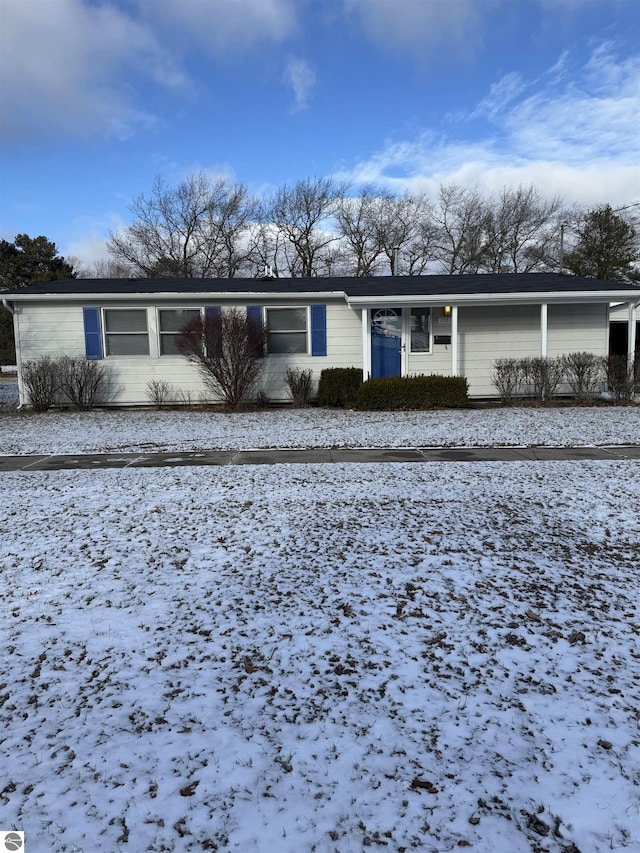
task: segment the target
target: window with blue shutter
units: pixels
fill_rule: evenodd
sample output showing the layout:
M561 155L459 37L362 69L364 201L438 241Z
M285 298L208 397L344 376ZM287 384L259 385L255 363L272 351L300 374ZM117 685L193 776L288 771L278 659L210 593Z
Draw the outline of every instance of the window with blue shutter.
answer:
M100 309L93 307L84 307L83 311L85 346L85 352L87 360L98 360L103 358L101 329L100 318Z
M214 321L218 335L215 341L215 350L214 355L218 357L222 355L222 339L221 335L222 331L221 316L221 307L218 305L208 305L204 307L205 316L205 320Z
M261 305L248 305L246 309L248 320L255 330L255 335L256 339L253 345L255 348L255 353L260 357L264 357L264 341L262 329L263 327L263 310Z
M247 309L247 315L250 320L258 325L262 325L262 306L258 305L248 305L246 311Z
M311 313L311 352L312 356L327 356L326 313L326 305L311 305L310 311Z

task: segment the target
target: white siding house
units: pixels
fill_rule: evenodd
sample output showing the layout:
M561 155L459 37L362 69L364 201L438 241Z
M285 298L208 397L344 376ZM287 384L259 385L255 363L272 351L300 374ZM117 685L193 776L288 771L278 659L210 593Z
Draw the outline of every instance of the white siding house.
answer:
M426 374L463 375L468 379L471 398L497 396L490 377L496 358L557 355L584 350L604 356L609 352L609 304L618 302L627 319L629 354L635 350L640 287L557 274L522 274L354 278L186 280L165 278L153 280L91 279L43 283L3 294L3 303L13 313L21 404L28 404L21 378L21 364L42 356L79 355L108 362L118 390L111 402L116 405L145 405L149 403L148 384L153 380L164 380L183 396L193 400L208 397L198 371L175 351L175 333L195 314L231 307L245 309L265 325L269 340L259 387L272 401L288 399L284 376L287 366L311 368L316 384L323 369L330 367L358 367L365 377Z

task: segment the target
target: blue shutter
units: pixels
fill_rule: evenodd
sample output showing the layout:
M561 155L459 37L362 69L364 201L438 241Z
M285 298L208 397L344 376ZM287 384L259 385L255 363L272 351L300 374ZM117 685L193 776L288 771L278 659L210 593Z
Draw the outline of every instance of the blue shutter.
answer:
M98 360L103 358L100 319L100 309L93 307L84 307L83 310L85 345L85 352L87 360Z
M205 319L210 319L219 323L221 316L221 307L218 305L208 305L204 307L205 315ZM220 357L222 354L222 340L221 338L215 341L215 356Z
M258 328L262 329L263 319L263 310L261 305L248 305L246 309L248 320ZM257 340L251 344L255 350L255 354L259 357L264 357L264 342L262 334L256 334Z
M258 305L249 305L246 310L248 318L253 322L260 325L262 324L262 306Z
M326 305L311 305L311 351L313 356L327 356L326 315Z

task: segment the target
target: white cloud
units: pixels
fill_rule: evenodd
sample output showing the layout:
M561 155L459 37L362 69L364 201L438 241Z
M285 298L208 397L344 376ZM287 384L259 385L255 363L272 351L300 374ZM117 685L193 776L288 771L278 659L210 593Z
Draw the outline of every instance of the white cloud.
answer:
M176 29L191 40L195 39L199 46L207 52L235 58L250 48L280 43L292 35L297 25L296 0L137 0L142 13L154 27L170 26L175 35Z
M480 103L472 115L475 117L486 114L489 118L493 118L519 95L524 91L525 85L518 73L509 73L502 78L498 82L491 85L489 93Z
M445 43L449 48L464 45L467 55L481 42L482 21L487 11L496 4L496 0L483 0L482 4L474 0L391 0L343 0L344 9L348 16L353 17L362 28L367 37L389 52L402 55L410 54L420 60L427 58L432 49Z
M129 87L124 83L124 73L140 73L161 85L176 88L184 87L187 81L150 32L113 5L88 5L81 0L30 0L2 0L1 65L3 97L0 101L0 128L5 140L44 139L64 133L87 137L96 135L126 137L141 125L147 126L155 120L147 111L136 106Z
M502 114L502 121L514 147L522 156L561 159L574 164L596 159L620 158L627 163L638 162L640 143L638 116L640 112L640 55L619 62L610 51L608 44L597 48L583 69L579 69L572 79L566 79L564 88L560 90L553 86L544 86Z
M112 259L107 250L107 239L106 234L111 231L119 232L126 226L121 214L110 212L100 217L84 215L75 217L65 238L57 243L60 254L66 258L71 258L78 262L83 269L91 270L96 262L104 262Z
M607 44L596 49L585 66L569 71L567 59L563 57L563 80L560 88L548 84L548 76L539 81L527 82L511 74L497 83L468 118L484 117L491 120L491 131L478 139L461 141L427 132L410 141L395 141L349 170L342 170L336 177L359 184L371 182L399 191L407 189L433 194L441 182L476 185L487 191L498 190L506 185L533 184L548 196L559 194L568 202L621 204L637 201L640 196L640 136L638 132L638 116L640 112L640 56L618 62ZM467 126L459 115L454 126L459 131Z
M262 44L280 43L294 31L296 24L294 0L131 0L126 5L99 0L0 0L2 15L0 31L0 69L2 92L0 103L0 131L6 143L42 140L62 134L84 138L105 137L124 139L153 125L158 119L142 105L149 99L144 87L147 83L185 95L191 85L176 52L182 38L187 51L193 51L194 40L202 52L238 57Z
M297 110L302 110L306 108L313 88L316 82L316 75L314 71L305 60L293 58L287 64L284 77L287 84L292 88L295 99L295 106Z

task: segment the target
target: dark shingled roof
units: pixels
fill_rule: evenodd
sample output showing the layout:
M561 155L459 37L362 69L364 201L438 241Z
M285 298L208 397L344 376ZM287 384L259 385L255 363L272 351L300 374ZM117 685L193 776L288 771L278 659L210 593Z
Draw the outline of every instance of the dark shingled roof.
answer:
M443 294L453 295L564 292L584 293L614 291L637 291L640 300L640 286L621 282L609 282L557 273L533 273L519 274L498 274L439 275L356 278L352 277L328 277L267 279L253 278L211 279L158 278L154 279L70 279L34 284L16 291L10 291L0 294L5 298L33 295L149 294L158 293L242 293L285 294L327 292L346 293L349 297L424 296Z

